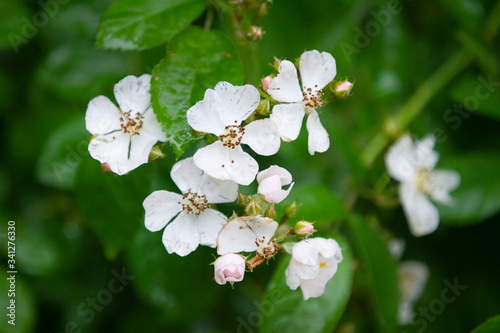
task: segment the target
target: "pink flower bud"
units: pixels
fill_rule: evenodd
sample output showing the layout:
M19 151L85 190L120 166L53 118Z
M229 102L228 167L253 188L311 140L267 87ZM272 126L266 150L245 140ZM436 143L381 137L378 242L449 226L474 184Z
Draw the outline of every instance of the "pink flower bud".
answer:
M222 256L218 258L214 263L214 268L215 272L214 274L215 280L218 284L223 285L229 282L237 282L242 281L244 276L245 270L245 259L241 256L237 254L230 253Z
M353 85L352 83L346 80L342 82L335 87L335 96L340 99L343 98L347 97L351 90Z
M264 195L266 201L270 203L278 203L285 199L288 195L293 186L291 174L285 169L275 165L274 165L269 168L258 173L257 178L259 185L258 189L258 193ZM291 183L290 187L286 190L282 190L282 186L288 185Z
M294 229L295 234L300 237L306 237L310 235L315 231L312 223L305 221L300 221L295 224Z
M267 92L269 85L272 79L272 77L270 76L266 76L266 77L262 79L262 87L265 92Z

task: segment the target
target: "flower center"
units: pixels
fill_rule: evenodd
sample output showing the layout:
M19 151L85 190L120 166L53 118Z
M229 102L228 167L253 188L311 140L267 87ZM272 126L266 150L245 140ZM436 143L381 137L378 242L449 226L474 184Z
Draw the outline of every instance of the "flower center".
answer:
M303 102L307 108L308 107L315 109L325 105L326 103L321 101L324 95L324 94L321 89L317 90L313 90L312 88L308 88L303 90Z
M256 239L255 243L257 246L256 255L261 258L269 260L271 258L277 253L278 253L280 248L277 244L275 240L271 241L266 241L265 237L261 240Z
M198 215L208 208L208 202L205 195L201 195L201 196L196 193L191 192L191 188L183 195L183 199L182 203L182 209L189 214L193 214Z
M225 130L223 134L219 135L220 140L222 141L224 147L225 146L233 149L237 146L240 145L243 136L245 132L244 128L238 125L229 125L225 127Z
M145 118L138 112L134 115L136 116L131 116L131 111L127 111L129 112L124 112L122 116L120 117L121 127L123 129L124 133L127 133L133 135L140 135L139 130L143 127L143 123L142 119Z
M431 194L430 193L431 180L430 175L430 171L426 169L423 169L418 171L415 179L415 184L418 190L419 191L427 195Z

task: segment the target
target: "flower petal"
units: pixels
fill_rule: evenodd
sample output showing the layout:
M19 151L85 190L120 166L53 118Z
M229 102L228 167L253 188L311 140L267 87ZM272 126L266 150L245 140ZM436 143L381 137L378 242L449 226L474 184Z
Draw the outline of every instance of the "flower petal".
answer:
M200 215L196 217L197 231L197 235L192 236L194 237L198 236L200 244L214 248L216 247L216 242L218 235L222 228L227 222L227 217L220 212L214 209L207 209L200 214Z
M400 185L399 194L400 200L404 211L407 218L411 233L417 237L429 234L436 230L439 223L439 213L437 209L425 195L421 193L409 183L403 183Z
M258 170L258 164L250 155L244 152L240 145L233 149L224 146L220 140L208 146L199 149L194 156L194 162L196 166L203 170L210 176L222 180L231 180L239 184L248 185L254 180Z
M143 74L139 78L132 75L127 76L118 82L114 87L114 94L122 112L132 111L132 115L138 112L142 114L151 104L150 85L151 75L147 74Z
M106 134L112 131L120 130L121 126L120 121L121 114L118 108L105 96L97 96L90 101L88 105L85 117L86 128L92 135Z
M256 120L245 126L245 133L242 138L242 143L249 145L257 154L265 156L269 156L277 153L279 150L281 142L278 130L272 121L268 118L266 119Z
M194 164L194 159L191 157L180 161L174 164L171 171L171 178L181 191L184 193L191 189L191 191L206 196L209 203L222 203L235 201L237 198L238 185L234 182L230 181L223 181L211 177L206 174Z
M158 121L156 116L152 108L148 108L143 114L144 118L143 119L143 127L140 129L140 133L146 132L155 137L159 141L166 142L167 140L166 135L163 131L161 125Z
M266 201L270 203L279 203L285 199L289 194L293 186L293 182L287 190L282 190L280 178L277 176L271 176L266 178L259 184L257 192L265 196Z
M450 192L457 188L460 183L460 174L453 170L433 170L430 174L429 186L430 192L431 197L438 202L445 204L451 204L453 200L449 193Z
M270 218L258 216L253 216L241 217L241 219L245 220L247 224L252 230L258 240L265 240L270 241L274 235L278 227L278 223Z
M433 150L435 143L435 138L433 134L430 134L425 137L419 141L415 143L414 150L415 157L416 161L416 167L419 169L433 169L437 163L439 159L439 154Z
M409 135L404 135L397 140L388 150L387 154L385 156L385 162L389 175L393 178L401 182L407 181L415 175L416 171L416 161L413 155L413 143Z
M175 193L162 190L160 191L156 191L150 194L143 202L143 206L145 210L145 225L148 230L154 232L164 228L172 218L178 214L182 209L180 202L182 199L182 195Z
M307 51L302 54L299 63L302 86L305 91L308 87L314 90L318 90L322 89L336 77L336 64L335 60L331 54L327 52L323 52L321 53L316 50L311 51Z
M338 266L338 262L335 260L320 260L321 264L318 274L314 279L302 279L300 286L305 301L310 298L319 297L324 293L326 285L328 282L334 275L337 271Z
M157 137L152 135L147 132L141 132L141 135L132 135L131 138L130 148L128 160L131 166L134 165L138 165L135 168L140 165L148 162L150 153L152 148L157 141Z
M194 237L198 232L196 215L188 214L183 210L165 229L163 234L162 241L169 254L176 253L180 256L186 256L197 248L199 244L199 237Z
M213 89L207 89L203 100L198 102L188 110L186 114L188 123L194 130L202 132L212 133L216 135L220 135L224 132L224 128L227 124L222 120L221 115L223 111L220 97Z
M303 99L302 91L301 91L298 79L297 71L294 64L287 60L282 60L279 67L279 72L277 76L273 78L269 84L267 92L272 98L280 102L293 103L301 102Z
M268 168L258 173L257 178L258 183L262 182L264 179L273 176L278 176L280 180L280 182L282 186L290 184L292 181L292 175L285 169L276 165L273 165Z
M135 159L131 160L128 159L129 146L130 142L130 135L121 132L117 132L106 135L100 135L94 138L90 141L88 149L91 156L102 163L107 163L112 171L118 175L122 175L138 167L142 163Z
M302 121L305 114L305 105L301 103L293 103L291 104L279 104L273 107L273 111L270 117L271 121L275 124L281 137L283 141L288 142L295 140L298 136L302 125Z
M315 152L324 152L328 149L330 145L329 136L326 130L321 123L317 111L313 109L310 109L310 113L308 116L306 124L309 135L308 140L308 150L311 155L314 155Z
M219 96L221 104L221 111L220 116L225 125L239 125L244 120L248 118L256 109L260 101L260 94L257 89L253 85L235 86L227 82L221 81L215 87L215 91Z

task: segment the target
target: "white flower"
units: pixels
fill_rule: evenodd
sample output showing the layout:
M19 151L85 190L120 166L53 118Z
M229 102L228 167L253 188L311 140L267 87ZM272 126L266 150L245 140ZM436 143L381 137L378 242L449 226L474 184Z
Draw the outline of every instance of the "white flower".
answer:
M285 199L288 195L293 187L292 178L291 174L285 169L276 165L273 165L267 169L262 171L257 174L257 180L259 184L257 193L264 195L266 201L270 203L278 203ZM283 190L282 186L290 185L287 190Z
M460 184L460 175L454 170L433 170L439 158L438 154L433 149L435 141L434 135L429 135L414 144L409 136L405 135L396 141L389 149L385 157L385 161L389 174L395 179L401 182L399 190L399 197L404 211L409 223L410 230L414 236L422 236L435 231L439 223L439 213L428 197L440 203L451 204L453 200L448 193L454 189Z
M246 119L254 112L260 101L259 91L252 85L234 86L226 82L219 82L214 90L208 89L205 93L204 99L196 104L187 111L187 120L191 127L197 131L211 133L217 135L220 140L198 150L194 156L195 164L209 175L222 180L232 180L243 185L248 185L254 180L258 170L258 165L254 158L243 151L240 144L247 144L258 154L268 156L278 152L280 145L280 139L275 125L269 119L255 120L243 128L240 123Z
M335 240L317 237L303 240L293 246L292 257L289 265L285 272L287 285L293 290L297 289L300 285L304 300L314 297L318 297L323 294L327 283L336 273L338 265L343 259L339 245Z
M230 181L223 181L211 178L195 166L191 157L175 163L171 171L171 178L184 195L162 190L153 192L144 200L143 205L146 212L145 217L145 225L147 229L154 232L166 227L163 234L162 241L168 253L176 253L181 256L185 256L195 250L199 244L208 246L215 247L218 233L227 220L226 216L216 210L209 208L208 203L222 203L236 201L238 184Z
M245 260L242 256L237 254L230 253L219 257L214 263L214 276L215 280L218 284L223 285L229 282L239 282L243 280L245 271Z
M238 217L229 221L224 225L217 238L217 254L222 255L229 253L250 252L257 251L257 254L267 258L270 251L276 249L276 245L272 238L278 227L278 223L272 219L257 215L253 216Z
M414 303L419 299L423 292L429 276L429 269L424 263L417 261L403 261L398 267L400 298L398 310L398 321L400 325L405 325L410 324L413 320L414 313L413 308Z
M277 101L287 103L274 106L270 119L276 124L281 137L285 141L293 141L298 137L304 116L308 115L306 125L309 133L308 144L308 152L312 155L316 152L325 152L330 146L328 133L321 123L316 109L324 105L322 101L323 94L322 89L333 80L336 74L336 62L332 55L326 52L319 53L316 49L302 53L299 64L302 91L299 82L296 68L292 62L285 60L281 61L279 68L279 73L270 83L267 91L270 96Z
M147 162L149 154L154 144L158 141L167 141L166 137L151 107L150 96L150 74L145 74L139 77L129 75L117 83L114 87L114 94L119 106L119 109L106 96L98 96L90 101L85 115L86 129L94 136L89 145L89 153L95 159L107 164L112 171L121 176Z

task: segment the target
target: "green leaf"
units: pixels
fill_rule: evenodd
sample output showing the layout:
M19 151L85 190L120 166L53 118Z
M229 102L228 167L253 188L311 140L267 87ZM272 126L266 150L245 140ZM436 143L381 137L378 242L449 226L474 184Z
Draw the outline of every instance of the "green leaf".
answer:
M363 274L371 291L372 298L374 309L382 332L394 332L397 324L397 312L399 299L398 280L396 270L396 263L391 256L387 248L386 242L382 238L380 230L371 226L368 221L359 217L352 217L349 221L349 225L354 240L353 244L359 256L360 262L360 274Z
M39 158L36 173L37 178L41 183L61 189L66 190L73 188L77 169L83 157L88 155L88 138L87 140L88 133L85 129L84 118L80 116L65 124L54 132L49 138L45 144Z
M461 182L458 188L451 193L455 203L451 206L439 205L438 206L443 223L450 224L463 225L480 222L487 218L492 216L500 210L500 174L497 169L500 164L500 155L495 152L475 152L454 157L450 157L439 164L439 168L447 168L455 170L459 172L461 176Z
M302 184L296 184L292 189L289 195L279 206L283 206L297 200L298 204L302 204L298 210L296 218L298 220L304 220L312 222L316 222L315 227L323 224L341 220L347 217L348 213L341 199L336 196L328 187L321 183L311 184Z
M206 4L206 0L171 0L167 1L147 0L142 1L128 0L116 0L104 13L101 19L100 27L97 36L96 46L102 48L126 50L140 50L158 45L171 39L172 37L185 28L203 12Z
M500 332L500 315L498 315L488 319L488 320L480 325L472 331L470 332L473 333L495 333Z
M232 44L222 33L214 31L206 32L199 28L192 27L175 37L168 46L168 56L154 68L151 86L152 106L177 157L181 156L188 148L199 140L193 133L186 119L186 111L197 102L203 99L205 90L213 87L220 81L227 81L235 85L243 84L243 71Z
M292 290L286 285L285 272L290 260L289 254L281 260L273 275L261 304L260 309L263 320L260 332L266 333L283 332L306 332L310 333L321 332L332 332L342 315L350 296L353 275L352 266L352 254L349 245L342 236L336 235L335 237L342 249L343 261L338 265L338 270L332 279L327 283L325 292L322 296L304 301L300 287L296 290Z
M76 184L78 204L86 219L86 222L102 241L107 258L111 260L115 258L120 250L132 242L133 238L143 223L144 210L142 206L143 201L149 193L149 180L151 176L151 165L143 165L123 176L111 175L102 171L99 162L85 157L78 169Z
M500 92L498 89L498 80L496 80L490 74L485 76L480 75L476 77L468 76L463 78L454 85L451 91L452 98L461 105L460 112L455 111L452 113L448 110L443 117L446 122L449 122L453 129L458 129L464 120L470 117L470 115L476 113L496 120L500 120Z

